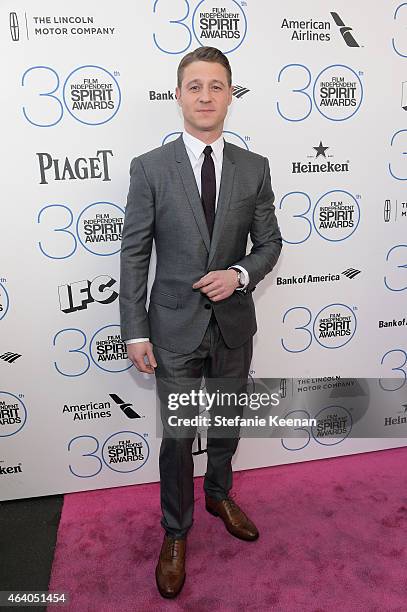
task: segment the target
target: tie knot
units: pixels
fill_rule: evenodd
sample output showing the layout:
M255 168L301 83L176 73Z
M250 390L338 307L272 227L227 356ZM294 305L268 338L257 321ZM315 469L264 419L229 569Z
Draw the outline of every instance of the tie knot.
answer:
M204 153L205 156L210 156L212 152L213 149L212 148L210 145L207 145L204 149L203 153Z

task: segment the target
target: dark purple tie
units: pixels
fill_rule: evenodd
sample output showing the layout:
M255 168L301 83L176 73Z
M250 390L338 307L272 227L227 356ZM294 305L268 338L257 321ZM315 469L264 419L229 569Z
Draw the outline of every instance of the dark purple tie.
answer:
M203 152L205 157L201 169L201 198L205 216L210 236L212 236L215 214L216 186L216 182L214 162L211 156L212 151L212 147L208 145L205 148Z

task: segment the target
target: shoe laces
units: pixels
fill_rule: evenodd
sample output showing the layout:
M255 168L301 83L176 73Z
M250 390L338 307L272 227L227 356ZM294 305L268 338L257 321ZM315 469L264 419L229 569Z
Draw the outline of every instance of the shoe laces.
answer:
M169 553L172 558L176 558L180 555L180 551L181 543L180 539L174 538L168 538L167 543L167 545L169 549Z
M243 512L240 508L235 501L234 496L231 496L231 495L226 498L224 502L226 507L233 511L237 511L239 515L244 517L245 516Z

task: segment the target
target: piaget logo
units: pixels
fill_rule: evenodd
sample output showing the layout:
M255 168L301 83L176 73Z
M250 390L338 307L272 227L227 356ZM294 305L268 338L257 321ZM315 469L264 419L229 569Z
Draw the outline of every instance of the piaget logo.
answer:
M97 150L95 157L86 157L82 156L72 160L67 156L64 158L54 157L49 153L42 152L36 154L38 158L40 180L40 184L47 184L51 181L55 181L99 179L102 181L111 181L108 162L110 157L113 156L112 150Z

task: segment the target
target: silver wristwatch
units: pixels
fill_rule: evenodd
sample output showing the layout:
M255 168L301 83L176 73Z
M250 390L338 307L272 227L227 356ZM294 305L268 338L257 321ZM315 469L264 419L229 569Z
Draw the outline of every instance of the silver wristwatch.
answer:
M234 269L237 273L238 286L242 287L244 284L242 280L242 273L240 269L232 267L234 268L231 269Z

